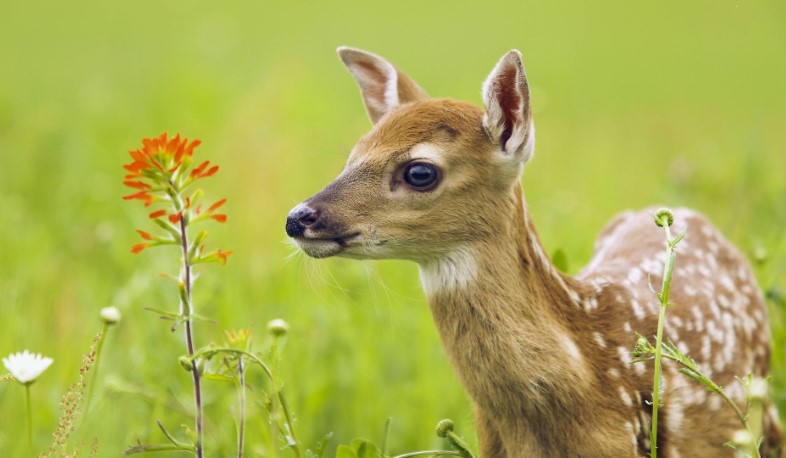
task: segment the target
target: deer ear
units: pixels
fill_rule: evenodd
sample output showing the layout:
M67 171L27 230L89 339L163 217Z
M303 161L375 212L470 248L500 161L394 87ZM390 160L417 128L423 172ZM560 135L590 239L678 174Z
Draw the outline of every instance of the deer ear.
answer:
M534 149L534 127L531 113L529 88L522 61L521 53L517 50L512 50L502 57L483 84L483 98L486 110L483 123L493 140L498 142L503 153L524 162L528 161L531 157Z
M399 105L428 97L427 93L422 89L409 77L383 58L372 53L347 47L340 47L337 51L340 58L359 85L365 106L370 120L375 124L387 113Z

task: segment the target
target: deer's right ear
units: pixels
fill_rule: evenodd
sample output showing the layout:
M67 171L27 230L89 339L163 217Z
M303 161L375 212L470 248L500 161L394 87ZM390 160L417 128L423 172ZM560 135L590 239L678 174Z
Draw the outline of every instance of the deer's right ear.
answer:
M483 122L486 129L494 141L498 142L503 153L515 159L520 163L525 163L531 158L534 148L534 127L532 123L529 88L522 61L521 53L516 50L512 50L502 57L483 84L483 97L486 113Z
M383 58L372 53L347 47L340 47L337 51L340 58L359 85L368 116L374 125L387 113L399 105L428 97L427 93L422 89L409 77Z

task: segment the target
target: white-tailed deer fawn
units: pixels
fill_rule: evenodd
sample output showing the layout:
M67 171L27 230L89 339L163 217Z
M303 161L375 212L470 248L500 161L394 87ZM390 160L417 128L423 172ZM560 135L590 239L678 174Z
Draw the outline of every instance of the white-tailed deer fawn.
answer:
M559 272L544 253L525 203L519 179L535 148L529 89L519 51L510 51L497 64L483 85L484 110L465 102L430 98L414 81L381 57L357 49L339 48L339 56L357 82L374 129L354 146L343 172L323 190L291 210L285 229L305 253L316 258L339 256L360 259L407 259L419 264L422 283L447 354L475 404L482 457L619 457L648 455L652 364L630 364L636 331L648 337L656 332L658 302L647 283L659 284L662 278L664 239L648 212L629 212L616 217L600 235L590 264L575 278ZM735 248L702 216L688 210L675 211L678 226L687 226L687 235L681 245L670 298L677 306L668 310L665 333L743 407L745 394L733 376L751 373L762 378L768 374L770 349L768 324L762 298L749 266ZM675 365L664 362L664 404L660 415L658 448L662 456L704 457L731 456L733 451L722 446L740 426L732 410L698 384L676 372ZM766 410L764 450L773 450L782 440L773 406Z

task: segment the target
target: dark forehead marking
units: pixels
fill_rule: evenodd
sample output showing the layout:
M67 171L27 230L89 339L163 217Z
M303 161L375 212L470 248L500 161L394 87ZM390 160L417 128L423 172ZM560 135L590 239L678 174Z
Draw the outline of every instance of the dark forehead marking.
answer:
M446 99L429 99L405 104L384 117L366 137L361 140L360 145L370 149L382 148L393 151L405 151L417 144L428 141L448 141L460 138L475 142L482 142L486 137L482 125L483 112L480 108L469 103Z

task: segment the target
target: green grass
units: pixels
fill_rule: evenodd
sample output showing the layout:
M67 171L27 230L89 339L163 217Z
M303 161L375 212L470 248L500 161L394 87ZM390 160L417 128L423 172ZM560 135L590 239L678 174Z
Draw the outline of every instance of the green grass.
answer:
M786 293L786 154L782 128L786 113L786 60L782 59L786 17L784 2L702 1L678 4L586 3L510 2L509 6L404 1L381 5L364 2L281 3L235 2L228 6L183 1L110 3L91 0L77 4L39 1L7 3L0 18L0 311L5 319L0 345L2 355L28 348L55 358L53 366L32 386L37 446L46 447L57 421L59 398L77 377L81 357L100 328L98 309L113 303L124 312L123 322L106 340L95 409L84 430L98 437L102 456L113 456L137 439L162 442L154 420L160 418L171 430L191 421L177 406L191 407L189 377L176 362L184 351L181 337L143 307L175 308L176 292L155 273L176 270L176 255L160 249L133 256L128 252L147 216L140 206L123 202L122 165L142 138L166 131L203 139L197 154L223 166L205 187L210 197L227 197L228 224L211 229L212 245L236 251L226 268L209 267L194 294L199 313L216 319L220 325L197 324L197 342L220 341L222 329L252 326L261 347L268 319L285 318L291 326L282 369L301 437L310 445L332 430L335 445L359 436L380 441L386 417L393 416L391 452L443 446L432 430L439 419L453 417L460 432L473 436L471 408L441 349L413 265L401 262L314 261L295 254L285 241L284 216L293 205L317 191L340 171L350 147L369 128L356 86L333 53L339 44L371 49L394 61L432 94L480 102L480 84L500 56L512 46L522 50L532 86L539 145L523 179L529 205L547 250L564 249L573 273L589 258L596 233L617 211L656 204L694 207L705 213L748 255L761 246L769 256L756 270L762 287ZM209 456L225 456L233 450L234 426L228 418L234 397L230 387L206 386ZM15 457L24 453L24 389L11 382L0 384L0 449ZM773 393L786 413L786 310L770 303L774 340ZM268 431L260 415L248 420L249 444Z

